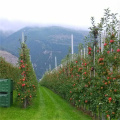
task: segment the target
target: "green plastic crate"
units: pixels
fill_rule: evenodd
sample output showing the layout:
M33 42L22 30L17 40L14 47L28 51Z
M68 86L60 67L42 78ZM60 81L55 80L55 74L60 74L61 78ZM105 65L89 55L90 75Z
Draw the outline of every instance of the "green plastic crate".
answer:
M13 80L7 79L0 79L0 92L12 92L13 90Z
M3 93L0 93L0 107L10 107L13 103L13 92L7 94Z

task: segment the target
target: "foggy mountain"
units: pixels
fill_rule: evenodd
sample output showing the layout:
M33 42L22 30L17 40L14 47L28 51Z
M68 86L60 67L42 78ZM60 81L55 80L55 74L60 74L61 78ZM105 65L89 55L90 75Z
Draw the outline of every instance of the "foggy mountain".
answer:
M18 57L19 57L20 40L18 40L22 38L22 32L24 32L24 35L27 36L27 40L26 43L28 47L30 50L31 60L33 64L33 66L37 76L37 78L41 78L45 71L49 69L49 66L51 66L52 70L55 66L55 56L57 57L57 61L58 65L60 64L62 59L68 54L69 49L71 46L71 34L73 34L74 38L74 52L78 53L78 45L81 43L83 43L84 36L88 34L88 31L80 31L72 29L56 26L51 26L49 27L26 27L17 31L1 40L0 48L5 50L9 52Z

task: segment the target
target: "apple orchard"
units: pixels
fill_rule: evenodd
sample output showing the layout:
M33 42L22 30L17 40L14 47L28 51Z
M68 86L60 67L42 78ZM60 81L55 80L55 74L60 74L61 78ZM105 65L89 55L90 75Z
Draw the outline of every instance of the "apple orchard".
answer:
M120 119L120 38L119 29L120 23L117 19L117 14L110 13L110 9L106 9L105 12L104 16L96 26L95 23L93 16L91 19L92 23L92 27L90 27L90 31L89 35L85 38L85 44L83 45L79 45L79 50L77 56L76 54L72 55L69 53L64 60L64 64L63 62L62 65L55 69L51 71L46 72L42 79L40 83L45 86L49 88L61 96L65 99L69 101L75 106L85 111L89 111L92 115L92 116L99 117L99 119L103 117L109 119Z

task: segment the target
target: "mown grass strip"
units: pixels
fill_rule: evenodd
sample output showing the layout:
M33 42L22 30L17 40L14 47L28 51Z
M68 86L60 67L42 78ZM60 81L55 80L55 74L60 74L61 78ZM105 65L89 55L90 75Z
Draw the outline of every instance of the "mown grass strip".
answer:
M83 113L77 110L64 100L50 90L44 87L42 87L40 86L39 90L37 95L38 95L36 99L34 100L34 104L28 108L26 109L22 109L15 106L15 102L14 100L14 104L9 108L1 108L0 106L0 120L33 120L91 120L91 118ZM15 98L13 99L15 100Z
M55 94L50 90L44 87L40 87L40 88L42 92L43 93L44 93L46 99L46 97L49 98L45 100L50 100L48 101L52 104L48 104L49 108L50 108L52 109L48 112L50 113L49 116L48 120L50 119L51 120L91 120L91 119L90 117L85 115L85 114L80 111L76 110L76 108L75 108L68 103L57 95Z

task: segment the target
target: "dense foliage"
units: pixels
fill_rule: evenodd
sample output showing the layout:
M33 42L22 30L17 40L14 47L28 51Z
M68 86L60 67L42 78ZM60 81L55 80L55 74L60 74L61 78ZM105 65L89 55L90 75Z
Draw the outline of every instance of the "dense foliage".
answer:
M21 106L25 108L29 105L30 105L31 102L33 97L36 96L37 84L37 80L34 70L32 66L32 64L30 60L29 49L28 49L26 44L25 43L21 43L20 55L19 60L20 77L20 80L19 78L17 84L16 88L18 95L18 101L20 101Z
M0 57L0 79L9 79L13 80L15 86L16 84L16 82L19 77L20 71L18 67L17 66L13 66L13 65L7 62L6 62L4 58Z
M110 118L115 118L119 119L120 117L120 53L119 36L119 32L117 27L118 23L117 19L116 18L116 14L110 13L109 9L108 8L105 12L105 16L101 20L100 24L97 25L99 26L95 26L94 20L92 17L92 23L93 27L91 27L90 36L86 41L90 40L89 44L87 41L87 55L80 55L72 61L71 62L68 58L66 64L61 67L59 67L59 69L47 72L43 77L40 83L45 86L51 89L73 104L77 107L86 109L99 116L99 118L104 116L107 118L112 119ZM98 47L98 36L99 34L99 38L101 38L101 33L104 28L106 32L106 37L101 39L100 40L100 43ZM101 40L103 40L102 44ZM82 48L82 46L79 47Z

